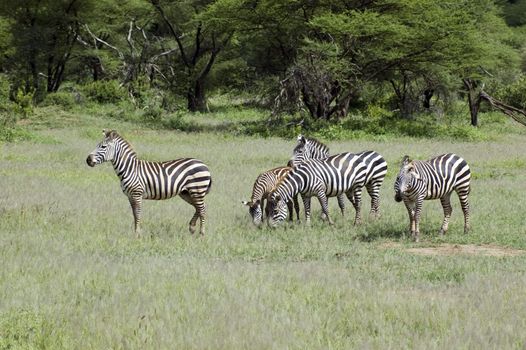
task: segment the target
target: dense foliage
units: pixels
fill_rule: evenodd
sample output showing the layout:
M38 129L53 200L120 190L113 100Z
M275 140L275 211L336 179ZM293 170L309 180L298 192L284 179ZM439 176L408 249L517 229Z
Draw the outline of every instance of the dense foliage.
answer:
M526 11L526 0L465 0L450 2L427 0L258 0L188 0L175 2L164 0L23 0L4 2L0 5L0 71L8 92L2 94L2 111L17 108L5 107L13 102L24 113L29 113L28 98L32 103L57 104L69 109L73 104L88 101L103 103L128 102L154 116L183 109L205 112L209 110L208 96L219 91L237 95L268 110L270 128L291 122L283 114L293 115L294 123L306 127L316 125L311 119L337 122L356 114L367 116L371 106L386 110L398 118L413 120L424 114L439 116L449 113L458 101L465 99L463 81L475 82L493 92L504 102L524 109L524 74L526 70Z

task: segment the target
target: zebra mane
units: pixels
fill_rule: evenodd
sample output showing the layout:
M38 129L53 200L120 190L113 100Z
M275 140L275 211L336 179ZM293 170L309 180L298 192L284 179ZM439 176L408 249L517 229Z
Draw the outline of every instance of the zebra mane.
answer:
M117 140L125 144L130 151L130 154L136 155L136 153L133 147L130 143L114 130L110 130L108 131L104 131L105 137L109 140Z
M318 148L325 150L329 153L329 147L315 138L308 137L302 136L304 135L299 135L298 138L298 143L294 149L294 153L305 146L308 143L315 145L313 146L318 146Z

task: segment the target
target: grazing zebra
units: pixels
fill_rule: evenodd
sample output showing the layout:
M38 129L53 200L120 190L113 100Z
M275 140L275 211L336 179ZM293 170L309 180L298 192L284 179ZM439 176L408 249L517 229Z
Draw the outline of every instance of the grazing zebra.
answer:
M262 223L263 215L263 208L265 208L265 213L268 218L269 211L268 200L266 208L264 202L268 199L268 195L275 187L279 180L289 173L292 168L290 167L278 167L265 172L258 176L254 184L250 202L242 201L243 204L249 207L249 212L252 218L254 225L258 226ZM293 196L292 201L287 201L287 205L289 212L289 220L293 221L293 205L296 212L297 219L299 220L299 205L297 200L297 196Z
M104 138L88 156L86 160L88 165L93 167L106 161L111 161L117 175L120 179L123 192L129 199L134 217L135 231L138 238L140 234L141 207L143 198L156 200L167 199L177 195L194 207L196 211L189 223L189 231L194 234L197 221L200 218L200 235L205 233L205 208L204 197L210 191L212 180L208 167L200 161L192 158L184 158L163 162L152 162L138 159L136 153L130 144L116 132L112 131L103 131Z
M300 193L304 203L306 222L310 224L310 204L312 196L316 196L320 202L324 216L330 224L334 223L329 216L327 198L339 195L345 194L352 203L356 211L355 224L361 223L361 192L364 185L369 183L371 187L380 187L387 170L387 165L382 156L372 150L356 154L350 153L342 153L323 159L312 159L296 166L280 181L269 197L270 204L268 222L269 226L273 227L285 220L287 211L285 203L298 193Z
M411 234L418 243L419 237L419 227L422 205L424 200L433 199L440 199L444 213L444 219L440 231L441 236L447 232L452 210L450 198L452 192L456 191L459 197L464 217L464 232L468 233L470 227L469 222L469 207L468 196L470 192L470 182L471 174L469 166L464 159L454 154L444 154L426 161L411 161L408 156L404 156L400 171L394 185L395 199L398 203L403 200L409 214Z
M290 161L293 166L297 165L310 159L326 159L329 155L329 148L319 141L313 138L308 138L300 134L298 137L298 143L293 152L293 156ZM379 218L379 189L387 170L387 164L384 160L384 165L377 168L384 174L375 174L375 176L370 176L369 181L365 183L366 188L371 198L371 206L370 215L375 218ZM345 208L345 204L343 195L340 195L336 197L343 216ZM348 198L354 206L354 201L353 197ZM379 176L381 176L381 180L378 181Z

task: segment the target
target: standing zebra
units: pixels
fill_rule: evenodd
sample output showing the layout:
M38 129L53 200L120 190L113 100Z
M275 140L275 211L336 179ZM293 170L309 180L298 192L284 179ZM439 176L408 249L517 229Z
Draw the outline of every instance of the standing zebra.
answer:
M274 227L279 223L285 220L287 211L285 203L298 193L300 193L304 203L306 222L310 224L310 205L312 196L316 196L320 202L324 216L331 225L332 221L329 216L327 198L344 194L351 200L356 211L355 224L360 223L361 193L364 184L369 183L381 184L387 170L386 163L382 156L372 150L355 154L351 153L337 154L322 160L312 159L296 166L279 182L275 189L270 195L269 199L270 205L268 221L269 226Z
M470 183L471 173L467 162L456 154L444 154L426 161L409 160L409 156L404 156L400 171L394 185L395 199L398 203L403 200L409 214L411 234L418 243L419 237L419 227L422 205L424 200L433 199L440 199L444 213L444 219L440 231L441 236L447 232L452 210L450 200L451 192L456 191L459 197L464 217L464 232L468 233L470 227L469 222L469 207L468 196L470 192Z
M307 138L300 134L298 137L298 143L293 152L293 156L290 162L295 166L304 162L310 159L326 159L329 155L329 148L324 144L313 138ZM373 174L369 174L368 179L364 184L368 193L371 198L371 204L370 215L376 218L379 216L379 190L387 171L387 164L385 161L382 165L375 168L378 173ZM343 194L336 197L342 213L344 213L345 205ZM352 196L348 198L355 207L354 197Z
M123 192L129 199L134 217L135 231L138 238L140 234L141 206L143 198L156 200L167 199L177 195L194 207L196 211L189 223L189 231L194 234L197 221L200 218L200 235L205 233L205 208L204 197L210 191L212 180L208 167L200 161L192 158L184 158L163 162L152 162L138 159L136 153L128 142L113 130L111 131L103 131L104 139L99 143L94 151L89 154L86 160L88 165L93 167L106 161L111 161L117 175L120 179Z
M249 212L252 218L254 225L258 226L262 223L263 215L263 209L264 207L267 218L269 214L268 197L269 193L273 190L279 181L293 169L290 167L279 167L266 171L258 176L254 184L250 202L242 201L243 204L249 207ZM293 205L296 212L297 219L299 220L299 206L297 196L293 196L292 201L287 201L287 205L289 212L289 220L293 221ZM265 207L265 200L267 200L267 206Z
M307 161L311 159L317 159L321 160L325 159L329 157L329 147L314 138L308 138L300 134L297 138L298 143L297 144L293 151L293 155L288 164L290 166L296 166ZM341 211L341 214L344 215L345 211L345 199L343 194L341 194L336 196L337 198L338 205Z

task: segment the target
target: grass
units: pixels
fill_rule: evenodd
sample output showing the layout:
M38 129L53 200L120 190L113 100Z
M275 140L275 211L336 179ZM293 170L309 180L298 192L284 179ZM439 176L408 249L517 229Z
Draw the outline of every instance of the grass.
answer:
M503 133L482 142L464 142L453 139L419 138L414 137L330 141L331 152L373 149L385 156L390 168L381 193L382 219L352 227L353 211L349 202L346 218L339 215L335 199L329 202L335 225L330 228L319 220L319 205L315 202L312 228L297 223L274 230L253 228L246 209L239 201L249 198L253 181L260 172L287 162L295 140L228 135L214 130L198 133L154 129L129 121L81 111L63 112L47 108L38 110L25 128L33 137L25 141L3 144L0 156L0 256L0 349L21 348L83 348L284 349L414 348L524 348L526 342L525 255L513 257L470 256L424 256L407 253L406 248L447 244L489 244L526 250L526 224L521 213L526 212L526 154L522 126L506 123L515 131ZM101 138L101 128L115 128L132 143L141 158L160 161L189 155L207 162L215 180L208 198L207 236L191 237L186 226L194 210L179 198L166 201L146 201L143 211L143 239L133 238L131 210L110 164L88 168L85 158ZM421 228L421 243L415 244L402 237L408 226L405 208L393 200L393 183L403 154L422 159L446 152L456 152L468 160L474 174L471 199L473 232L464 236L461 209L454 194L450 230L444 238L437 235L443 215L438 201L425 202ZM366 214L369 206L367 194L364 209Z

